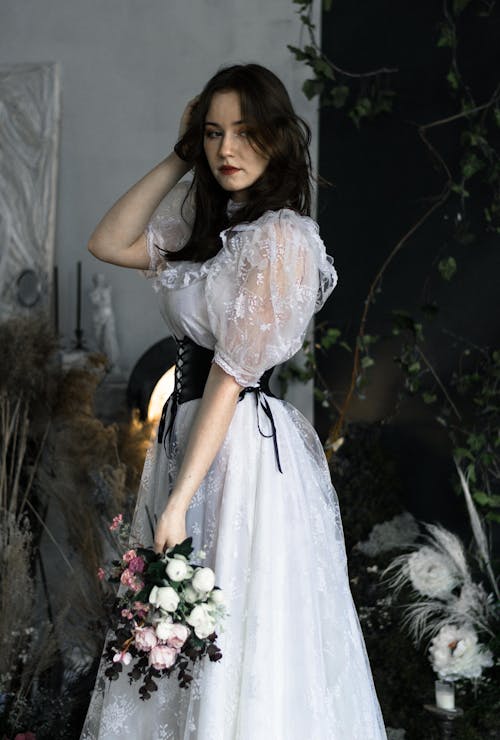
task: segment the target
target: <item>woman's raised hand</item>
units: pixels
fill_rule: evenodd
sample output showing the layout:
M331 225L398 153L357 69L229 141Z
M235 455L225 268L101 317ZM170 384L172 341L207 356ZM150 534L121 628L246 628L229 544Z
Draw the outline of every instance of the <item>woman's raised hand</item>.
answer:
M181 118L179 129L179 133L178 140L182 138L186 132L190 124L191 118L192 113L197 104L199 99L199 95L189 101L185 108Z

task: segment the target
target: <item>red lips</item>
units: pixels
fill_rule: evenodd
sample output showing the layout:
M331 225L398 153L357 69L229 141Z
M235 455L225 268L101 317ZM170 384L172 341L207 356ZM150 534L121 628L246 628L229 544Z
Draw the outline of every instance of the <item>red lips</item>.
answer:
M227 175L233 174L239 171L239 168L237 168L229 166L223 166L219 168L219 170L222 174Z

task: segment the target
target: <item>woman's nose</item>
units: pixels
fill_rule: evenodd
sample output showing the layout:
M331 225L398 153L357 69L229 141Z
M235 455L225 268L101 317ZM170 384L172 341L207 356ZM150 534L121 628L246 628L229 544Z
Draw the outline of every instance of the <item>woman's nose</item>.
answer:
M222 157L230 156L233 152L234 148L231 135L229 133L225 133L221 139L220 148L219 152Z

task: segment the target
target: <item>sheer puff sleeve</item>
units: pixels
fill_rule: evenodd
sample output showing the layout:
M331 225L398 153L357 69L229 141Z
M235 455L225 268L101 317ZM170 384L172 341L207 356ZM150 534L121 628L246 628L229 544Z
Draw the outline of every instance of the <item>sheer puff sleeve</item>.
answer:
M327 255L315 222L288 209L277 212L268 212L251 224L243 224L222 233L223 247L207 276L206 291L209 321L216 340L214 361L242 386L255 386L263 373L268 369L287 360L297 352L302 345L311 317L324 303L336 285L337 277L332 258Z
M191 196L184 202L191 183L187 181L178 182L161 202L155 211L145 231L147 248L150 260L148 276L153 276L166 267L164 251L177 251L184 247L189 238L194 220L194 207Z

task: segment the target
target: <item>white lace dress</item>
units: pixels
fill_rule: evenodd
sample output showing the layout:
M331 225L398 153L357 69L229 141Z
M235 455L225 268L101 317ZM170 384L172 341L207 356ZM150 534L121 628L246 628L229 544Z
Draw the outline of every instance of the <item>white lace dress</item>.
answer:
M273 440L258 433L258 423L267 434L268 419L261 413L258 420L254 393L249 393L239 402L225 440L206 477L193 498L187 514L187 529L196 550L203 548L225 595L229 613L218 639L223 655L221 662L198 664L191 687L180 689L175 678L159 680L159 688L146 703L139 699L137 683L130 685L125 671L111 684L100 668L81 738L85 740L367 740L384 740L386 735L360 626L350 592L341 517L321 444L309 422L289 403L267 396L276 427L282 474L278 469ZM179 215L187 184L181 182L163 202L148 227L148 244L163 316L171 333L215 350L214 361L244 386L255 385L265 370L291 357L301 346L311 315L322 305L336 284L336 273L319 236L316 223L287 209L264 214L259 220L222 233L222 251L204 263L181 262L161 263L156 246L177 249L186 242L190 226ZM145 545L153 544L144 508L160 515L173 482L199 401L195 399L179 406L169 447L155 444L147 456L133 526L134 536Z

